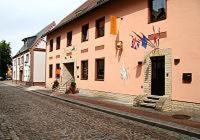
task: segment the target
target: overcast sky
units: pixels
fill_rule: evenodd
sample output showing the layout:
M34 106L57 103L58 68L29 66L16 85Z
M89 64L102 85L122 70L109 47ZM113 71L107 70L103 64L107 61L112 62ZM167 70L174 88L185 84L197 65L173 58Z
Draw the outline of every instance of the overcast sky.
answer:
M87 0L0 0L0 7L1 5L0 12L0 40L5 40L11 44L12 50L12 55L15 55L20 48L22 47L23 43L21 40L26 37L34 35L54 20L57 23L83 3Z

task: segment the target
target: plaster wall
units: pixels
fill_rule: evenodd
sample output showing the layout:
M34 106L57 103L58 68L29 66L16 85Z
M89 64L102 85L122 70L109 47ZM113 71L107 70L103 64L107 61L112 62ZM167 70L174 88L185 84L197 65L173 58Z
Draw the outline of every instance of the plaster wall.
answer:
M45 82L45 52L36 51L32 52L34 53L34 57L33 72L33 82Z
M133 34L132 31L139 33L141 32L147 35L153 34L152 26L154 26L156 30L160 28L162 32L167 32L167 37L160 40L160 49L171 49L171 67L167 68L172 71L168 75L171 79L171 88L168 92L172 99L182 101L200 103L200 96L197 92L200 88L200 69L198 65L200 62L200 56L198 39L200 41L200 12L198 12L200 8L200 1L198 0L185 1L181 0L167 0L167 19L149 24L148 15L148 4L147 0L117 0L111 4L113 5L108 4L85 16L74 21L53 33L47 36L47 55L46 59L47 61L46 66L47 88L55 79L55 67L56 63L66 63L71 61L75 62L76 66L79 66L79 69L75 69L75 76L78 88L88 89L102 91L135 95L144 94L144 73L145 75L144 66L138 69L138 61L142 61L147 53L153 49L150 46L145 49L141 47L139 49L135 50L131 48L131 39L130 34ZM116 51L115 46L116 35L110 35L110 25L109 16L112 15L119 17L123 17L123 20L118 19L119 38L123 43L123 51L120 58ZM105 77L104 81L95 81L95 59L105 57ZM104 16L106 20L105 27L105 36L100 38L95 39L95 20ZM88 71L89 75L88 80L82 80L76 77L81 75L81 60L88 60ZM81 26L89 22L89 41L81 43ZM188 84L183 83L181 74L185 72L192 73L192 82ZM68 31L73 31L72 47L66 47L66 35ZM123 81L120 77L120 68L123 64L128 73L128 79ZM57 36L61 36L61 49L55 51L55 39ZM53 64L53 78L48 78L49 70L48 68L49 64ZM49 43L50 39L54 39L54 48L53 52L49 52ZM104 44L104 49L102 50L95 51L95 46L100 46ZM72 58L66 55L74 46L76 51L72 51ZM180 59L180 63L176 66L174 62L175 57ZM84 49L89 49L85 54L80 52Z

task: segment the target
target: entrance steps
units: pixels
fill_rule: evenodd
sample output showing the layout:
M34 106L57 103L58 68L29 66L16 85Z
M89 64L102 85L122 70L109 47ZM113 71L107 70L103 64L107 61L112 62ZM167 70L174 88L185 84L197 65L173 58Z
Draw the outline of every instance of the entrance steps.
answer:
M160 96L148 95L148 96L143 99L143 100L139 105L142 107L150 108L155 109L157 101L158 102L160 98Z
M66 91L66 86L60 86L59 91L59 93L65 93Z

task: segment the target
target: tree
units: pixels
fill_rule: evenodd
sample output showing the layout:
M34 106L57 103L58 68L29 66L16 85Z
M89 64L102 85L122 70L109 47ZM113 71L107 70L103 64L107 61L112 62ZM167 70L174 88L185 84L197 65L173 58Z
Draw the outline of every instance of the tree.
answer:
M11 51L10 44L11 43L8 43L4 40L3 39L0 43L0 77L3 77L3 79L6 79L6 74L8 70L8 66L11 65L12 65Z

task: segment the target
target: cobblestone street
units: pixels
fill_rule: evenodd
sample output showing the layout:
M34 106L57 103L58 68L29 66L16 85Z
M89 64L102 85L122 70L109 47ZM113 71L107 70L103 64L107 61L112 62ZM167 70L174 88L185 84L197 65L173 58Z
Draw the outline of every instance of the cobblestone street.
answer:
M186 139L194 139L187 136L166 130L132 121L127 120L119 117L114 116L82 107L44 96L30 93L18 88L6 85L0 83L0 139L4 140L5 139L9 140L13 139L26 140L81 140L133 140L163 139L167 140Z

